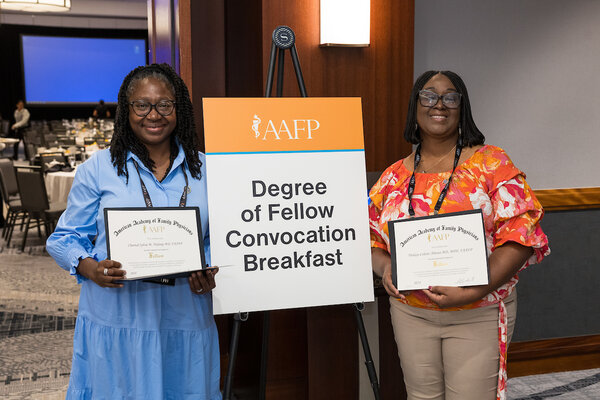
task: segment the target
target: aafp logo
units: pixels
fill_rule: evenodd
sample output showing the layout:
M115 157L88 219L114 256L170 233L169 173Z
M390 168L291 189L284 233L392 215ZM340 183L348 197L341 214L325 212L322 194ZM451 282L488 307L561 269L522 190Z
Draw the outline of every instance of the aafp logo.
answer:
M313 133L320 128L320 122L315 119L295 119L286 121L285 119L272 121L274 120L270 119L266 122L265 126L261 128L261 118L256 114L254 114L253 120L251 128L256 139L269 140L278 140L285 139L294 140L307 139L309 140L313 138Z
M160 233L164 232L165 228L164 226L150 225L143 225L142 227L144 234L159 233Z

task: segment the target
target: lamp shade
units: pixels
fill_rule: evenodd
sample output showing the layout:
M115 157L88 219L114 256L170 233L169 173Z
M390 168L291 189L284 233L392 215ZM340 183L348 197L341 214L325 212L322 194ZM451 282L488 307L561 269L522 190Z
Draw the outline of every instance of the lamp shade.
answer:
M62 12L69 11L71 7L71 0L0 0L0 9L30 12Z
M370 40L370 0L320 0L320 44L323 46L338 46L365 47L369 46Z

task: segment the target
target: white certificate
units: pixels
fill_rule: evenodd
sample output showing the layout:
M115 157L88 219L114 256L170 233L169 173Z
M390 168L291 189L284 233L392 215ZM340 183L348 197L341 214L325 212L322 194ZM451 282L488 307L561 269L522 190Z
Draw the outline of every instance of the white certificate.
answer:
M188 272L203 269L205 261L202 231L198 207L157 207L155 208L108 208L104 209L106 232L107 255L109 259L120 262L126 273L126 279L130 280L161 276L185 276Z
M392 263L392 280L398 290L409 290L424 289L430 286L470 286L488 284L488 269L489 271L482 211L479 209L467 211L393 221L388 222Z

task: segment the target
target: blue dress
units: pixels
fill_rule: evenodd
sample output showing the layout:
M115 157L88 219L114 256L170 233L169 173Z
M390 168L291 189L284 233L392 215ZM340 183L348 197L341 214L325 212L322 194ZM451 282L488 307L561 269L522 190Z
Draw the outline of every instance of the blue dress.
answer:
M81 258L91 257L99 261L106 258L106 247L103 209L107 207L144 207L144 201L139 179L132 160L137 160L141 175L155 207L177 207L185 184L182 168L185 168L184 153L181 147L167 177L160 183L135 155L129 152L126 164L129 172L129 182L122 176L117 176L116 169L111 163L109 150L100 151L79 167L68 200L68 207L59 220L57 228L47 241L47 250L61 267L70 272L82 284L74 340L72 367L67 399L221 399L219 388L220 374L218 336L212 312L212 299L210 294L200 295L192 293L186 279L178 277L174 286L137 281L125 282L124 288L103 288L79 275L75 268ZM199 206L207 261L210 262L208 228L205 158L201 153L202 175L200 180L192 178L190 172L186 169L191 190L188 195L187 206Z

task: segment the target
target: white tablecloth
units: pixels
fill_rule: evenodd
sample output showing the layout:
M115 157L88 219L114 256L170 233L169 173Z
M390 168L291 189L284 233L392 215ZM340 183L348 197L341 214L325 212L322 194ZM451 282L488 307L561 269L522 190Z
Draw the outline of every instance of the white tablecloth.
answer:
M70 191L75 175L75 170L69 172L52 172L47 174L45 178L47 192L49 201L54 202L67 202L68 195Z

